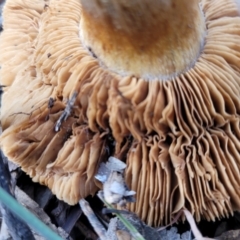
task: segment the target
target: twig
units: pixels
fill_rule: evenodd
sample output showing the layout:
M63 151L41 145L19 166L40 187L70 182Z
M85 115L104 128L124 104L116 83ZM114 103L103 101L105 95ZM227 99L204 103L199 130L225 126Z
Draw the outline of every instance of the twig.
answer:
M213 240L215 239L204 237L203 237L201 233L197 227L197 226L194 219L192 215L189 211L185 209L181 209L174 218L171 222L171 223L165 226L158 229L158 231L161 231L177 222L180 216L184 213L189 224L190 224L191 230L193 234L194 235L196 240Z
M69 100L66 107L65 108L63 112L57 122L55 126L55 132L58 132L59 131L63 121L66 121L67 119L70 115L75 102L77 97L77 92L75 91L72 96Z
M81 208L85 215L88 219L94 229L100 238L101 240L105 240L107 239L106 234L106 230L100 222L94 213L89 205L89 204L85 199L81 199L79 202Z
M204 237L203 237L201 233L197 227L194 219L192 215L188 210L184 209L181 211L183 211L186 217L186 218L190 225L192 231L194 235L196 240L213 240L215 239Z

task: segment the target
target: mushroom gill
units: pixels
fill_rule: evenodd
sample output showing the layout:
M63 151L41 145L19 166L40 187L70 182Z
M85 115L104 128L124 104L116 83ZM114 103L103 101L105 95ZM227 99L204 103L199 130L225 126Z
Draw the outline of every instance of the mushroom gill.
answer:
M239 128L240 112L240 18L237 3L233 0L178 0L184 5L175 5L173 1L158 0L159 6L152 7L155 1L137 0L131 4L123 0L119 1L73 0L69 1L59 0L7 0L4 10L4 30L0 38L0 46L1 84L9 85L3 96L1 118L3 133L1 137L1 147L7 157L19 165L36 181L48 186L58 198L72 204L78 203L79 199L96 192L99 184L94 178L100 162L112 155L121 159L127 163L125 177L129 187L137 192L136 203L129 205L129 209L135 212L150 225L156 226L168 223L173 215L184 207L191 211L198 222L202 219L213 220L217 218L227 217L240 208L240 132ZM74 91L78 93L71 115L63 123L58 133L53 129ZM157 12L164 8L164 29L159 26L161 15ZM161 48L162 40L170 50L165 52ZM124 36L114 46L115 36L109 35ZM133 14L133 9L137 6L144 6L137 13ZM166 69L169 62L174 62L173 69ZM93 39L102 31L104 38ZM185 46L189 46L186 41L191 41L191 47L181 51ZM135 40L139 39L138 47L134 48ZM152 46L144 45L150 38ZM91 29L93 22L101 24ZM185 28L177 35L180 26ZM49 98L54 100L53 105L49 104ZM175 17L181 22L170 21ZM157 34L157 30L162 31L165 35ZM153 15L144 11L154 11ZM184 18L190 10L189 17ZM157 46L158 50L154 50L153 46Z

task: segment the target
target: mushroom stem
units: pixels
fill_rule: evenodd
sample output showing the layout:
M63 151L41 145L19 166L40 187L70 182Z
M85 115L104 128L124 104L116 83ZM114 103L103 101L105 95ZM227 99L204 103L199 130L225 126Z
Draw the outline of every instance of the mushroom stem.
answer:
M122 0L81 0L82 6L82 17L80 23L80 36L84 45L93 52L104 66L113 71L121 75L133 75L150 80L155 79L167 80L180 74L192 67L199 55L204 43L205 29L205 20L199 4L199 0L136 0L132 1Z

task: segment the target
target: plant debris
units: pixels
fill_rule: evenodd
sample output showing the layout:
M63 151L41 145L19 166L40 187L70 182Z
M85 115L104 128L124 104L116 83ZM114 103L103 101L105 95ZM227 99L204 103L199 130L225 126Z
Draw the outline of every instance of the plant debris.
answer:
M34 240L34 237L30 229L26 223L25 223L18 217L12 212L10 210L7 206L0 202L0 208L4 223L5 224L2 230L4 229L6 233L6 226L8 227L9 233L13 238L14 239L25 239ZM15 190L12 185L11 181L11 176L8 167L8 161L1 151L0 152L0 174L1 178L0 183L0 187L4 189L7 193L14 197L14 192Z
M61 126L64 120L65 122L70 115L72 111L72 109L76 100L78 93L75 91L70 99L69 99L65 108L59 119L58 119L56 124L55 127L55 132L58 132L59 131ZM52 105L53 107L53 104Z
M129 190L124 179L124 177L123 172L126 167L126 164L114 157L110 157L107 162L108 163L101 163L98 172L95 177L97 179L103 183L103 192L99 193L103 195L103 197L108 203L112 204L116 204L121 207L126 205L127 202L134 202L135 200L133 196L137 193L135 191Z

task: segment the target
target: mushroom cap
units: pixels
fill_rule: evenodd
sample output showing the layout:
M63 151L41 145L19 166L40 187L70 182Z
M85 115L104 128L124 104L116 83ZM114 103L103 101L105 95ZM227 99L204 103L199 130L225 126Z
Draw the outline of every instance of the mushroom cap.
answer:
M205 20L202 12L199 6L199 0L182 0L178 1L172 0L140 0L132 1L120 0L116 1L110 0L81 0L83 10L81 16L79 31L80 38L83 45L89 48L91 52L97 56L101 64L111 71L124 76L132 75L143 78L146 80L167 80L176 76L192 67L199 56L204 43L205 33Z
M168 81L147 81L132 76L122 77L100 66L97 58L93 57L83 46L79 37L79 24L81 20L81 6L79 0L52 0L48 1L28 0L7 0L4 10L4 30L0 38L0 46L1 84L9 86L3 94L1 118L3 133L0 140L2 149L8 158L18 164L36 181L49 187L57 197L71 204L75 204L82 198L97 191L100 183L94 178L100 163L112 155L126 162L125 177L129 188L136 192L136 203L129 204L129 209L135 212L150 225L156 226L170 222L172 216L184 207L191 211L197 221L201 219L214 220L218 218L227 217L240 208L240 131L239 127L240 113L240 18L236 2L232 0L200 1L205 15L207 32L205 45L201 55L193 67L186 72ZM55 123L63 111L67 101L75 91L79 91L71 116L63 123L59 132L54 131ZM50 97L55 100L53 107L49 109L48 102Z

